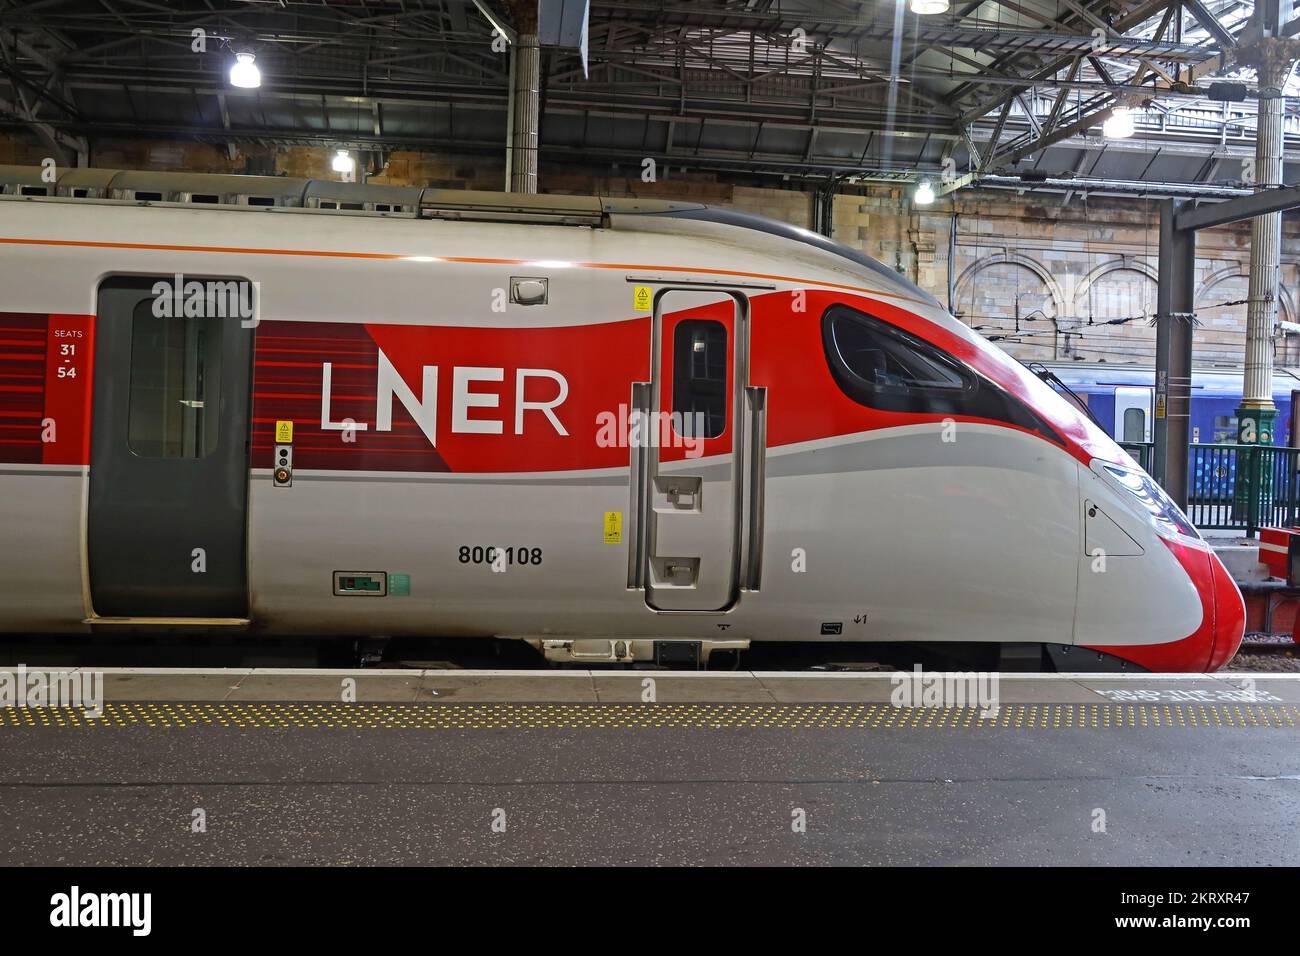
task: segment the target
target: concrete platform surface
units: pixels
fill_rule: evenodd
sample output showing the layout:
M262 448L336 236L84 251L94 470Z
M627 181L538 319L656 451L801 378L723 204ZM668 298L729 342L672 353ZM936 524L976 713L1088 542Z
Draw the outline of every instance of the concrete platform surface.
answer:
M586 672L117 672L104 674L112 693L98 714L76 707L0 707L0 864L183 865L376 864L875 864L1300 865L1300 680L1278 676L1008 675L999 682L997 707L893 706L889 674ZM356 680L355 704L337 696L344 678ZM645 678L654 677L655 702L644 701Z

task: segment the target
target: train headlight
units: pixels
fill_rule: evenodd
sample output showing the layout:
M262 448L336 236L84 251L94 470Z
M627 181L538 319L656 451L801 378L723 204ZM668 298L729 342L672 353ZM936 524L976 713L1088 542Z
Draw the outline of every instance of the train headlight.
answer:
M1170 536L1179 535L1196 538L1201 537L1196 529L1163 490L1146 473L1103 462L1101 466L1115 484L1134 497L1150 515L1159 533Z

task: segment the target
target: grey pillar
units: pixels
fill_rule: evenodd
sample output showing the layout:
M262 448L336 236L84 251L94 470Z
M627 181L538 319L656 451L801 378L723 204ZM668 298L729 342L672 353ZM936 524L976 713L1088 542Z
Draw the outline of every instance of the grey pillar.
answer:
M1195 231L1176 229L1175 219L1186 200L1167 199L1160 202L1160 230L1157 323L1153 475L1179 507L1186 508L1188 493L1188 457L1195 274Z
M513 110L511 122L511 173L510 192L537 193L537 181L540 110L540 55L538 35L534 24L530 32L521 32L513 49Z
M1274 409L1271 386L1273 367L1274 329L1277 321L1281 246L1281 213L1273 213L1252 219L1252 239L1250 259L1243 408L1267 410ZM1260 67L1260 88L1262 93L1277 92L1259 100L1255 171L1258 191L1274 188L1282 184L1283 154L1283 102L1279 89L1285 79L1287 63L1270 57L1268 65Z

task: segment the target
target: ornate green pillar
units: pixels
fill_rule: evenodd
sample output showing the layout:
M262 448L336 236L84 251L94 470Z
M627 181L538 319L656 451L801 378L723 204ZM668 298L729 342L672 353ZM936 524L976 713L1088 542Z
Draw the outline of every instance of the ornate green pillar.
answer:
M1278 412L1270 399L1267 404L1247 400L1236 410L1238 421L1238 443L1243 446L1238 453L1235 472L1234 495L1234 509L1236 520L1244 522L1249 533L1253 535L1261 524L1267 524L1271 512L1273 493L1273 454L1265 449L1273 445L1275 420Z

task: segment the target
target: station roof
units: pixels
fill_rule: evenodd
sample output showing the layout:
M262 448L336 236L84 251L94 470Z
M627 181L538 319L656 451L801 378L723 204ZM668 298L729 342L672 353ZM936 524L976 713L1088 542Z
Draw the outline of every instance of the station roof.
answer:
M1253 155L1255 99L1228 104L1205 97L1207 77L1233 78L1252 88L1255 73L1235 61L1254 3L1236 0L956 0L946 13L923 17L890 0L590 0L587 66L573 47L547 48L543 58L542 162L604 165L631 174L648 155L666 169L721 169L774 184L793 181L910 181L949 169L1097 181L1234 185L1243 180L1242 161ZM309 144L377 151L412 149L500 155L506 138L509 68L485 11L508 23L504 0L174 0L166 4L121 0L0 0L0 122L36 129L70 150L95 137L173 137L223 143ZM254 51L264 79L260 90L235 90L225 79L235 51ZM1108 142L1099 127L1119 97L1136 105L1136 136ZM1300 146L1300 116L1286 116L1288 141ZM195 52L197 29L207 52Z

